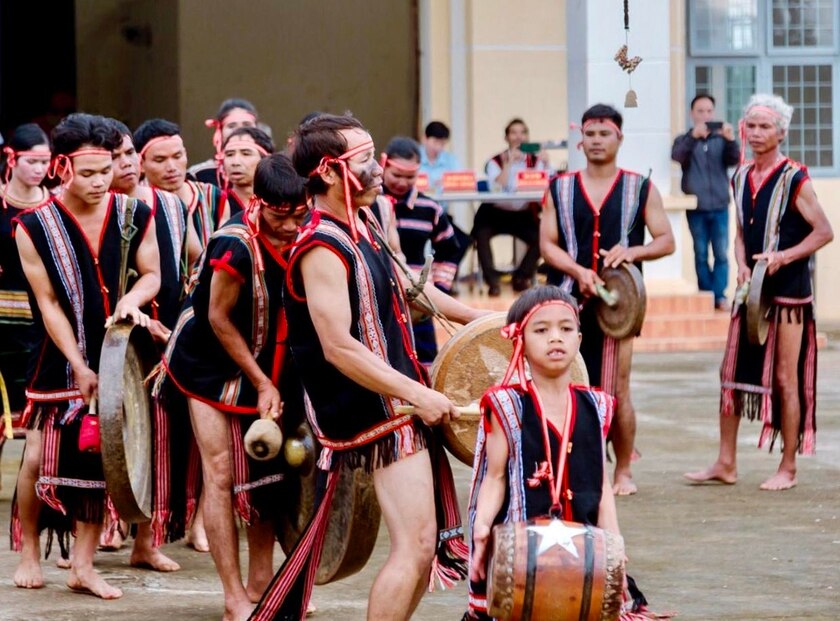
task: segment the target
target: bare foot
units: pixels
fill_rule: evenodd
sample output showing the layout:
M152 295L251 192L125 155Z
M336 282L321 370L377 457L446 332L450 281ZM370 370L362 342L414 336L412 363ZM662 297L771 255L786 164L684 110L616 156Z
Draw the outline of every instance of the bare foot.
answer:
M209 544L204 530L198 531L194 530L191 530L186 542L187 546L192 548L196 551L202 553L206 553L210 551Z
M642 455L634 446L630 459L631 463L634 463L641 459Z
M100 536L99 549L105 551L117 551L123 547L125 540L123 533L127 531L127 524L124 528L123 522L120 522L118 527L111 524L107 528L103 530Z
M122 597L123 593L120 589L108 584L92 567L83 570L73 567L70 571L66 584L72 590L76 592L88 594L96 596L106 600L117 599Z
M717 482L731 485L736 483L737 479L737 469L733 466L726 466L717 461L711 466L704 470L692 472L687 472L682 476L693 483L702 483Z
M177 562L165 555L158 548L148 549L139 549L135 545L130 558L130 565L133 567L142 568L160 572L172 572L180 570L180 566Z
M14 583L18 588L35 589L44 588L44 582L40 564L37 552L35 559L27 558L22 556L13 577Z
M307 617L313 616L317 611L317 606L316 608L315 604L310 601L307 606L306 613L305 613Z
M244 603L234 606L233 605L229 606L226 604L222 621L247 621L250 617L254 609L254 604L247 602L249 603Z
M636 494L638 490L637 487L633 481L631 475L620 474L616 474L614 478L613 493L618 496L626 496Z
M784 470L780 470L760 485L760 490L771 491L781 491L793 488L797 483L795 472L792 472Z
M70 569L72 565L72 556L69 558L59 557L56 561L56 567L60 569Z

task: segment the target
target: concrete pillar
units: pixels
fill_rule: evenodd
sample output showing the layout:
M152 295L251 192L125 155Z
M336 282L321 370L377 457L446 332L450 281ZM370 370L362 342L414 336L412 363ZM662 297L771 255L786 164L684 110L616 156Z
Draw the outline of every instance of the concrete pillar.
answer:
M640 56L643 60L629 78L613 58L625 39L622 2L614 0L568 0L566 4L568 63L568 108L570 121L578 123L585 109L598 102L615 106L623 116L624 141L618 156L618 166L647 175L651 170L653 181L664 196L671 195L671 170L670 151L672 140L671 126L670 43L670 3L661 1L630 1L630 16L629 57ZM684 290L688 284L683 280L681 254L683 209L668 209L668 215L677 240L678 251L674 254L645 266L646 283ZM573 129L570 133L569 170L585 167L585 157L574 146L580 138L580 132ZM638 108L624 108L625 96L631 84L638 97Z

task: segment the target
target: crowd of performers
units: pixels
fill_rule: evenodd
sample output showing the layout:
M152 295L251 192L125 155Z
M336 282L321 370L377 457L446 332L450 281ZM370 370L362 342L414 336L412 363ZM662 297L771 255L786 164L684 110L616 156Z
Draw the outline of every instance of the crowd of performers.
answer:
M123 594L94 570L96 549L128 534L107 494L101 454L81 451L79 441L98 388L99 357L107 324L127 320L149 329L162 359L153 378L153 516L133 529L132 565L159 571L180 569L159 547L187 536L196 550L209 550L223 585L225 620L301 619L311 610L313 583L340 467L361 468L372 475L391 549L370 590L368 619L408 619L429 587L469 578L468 619L488 619L486 592L488 542L493 525L551 514L620 533L614 496L637 493L631 470L636 428L629 378L634 336L619 341L603 334L595 318L594 299L601 269L629 262L637 266L674 252L674 240L659 192L648 178L615 165L622 138L622 116L601 103L588 109L580 122L586 167L551 179L539 224L541 254L549 269L548 284L525 290L510 308L502 335L513 340L514 353L502 384L489 388L483 399L465 541L451 470L436 427L460 415L450 399L429 387L428 366L437 355L432 319L412 321L412 299L419 291L445 318L463 325L486 314L448 294L463 252L444 209L414 187L421 155L413 139L395 137L379 158L368 130L354 116L312 113L296 128L280 152L264 130L250 101L226 100L213 120L215 157L190 169L178 124L151 118L133 131L117 120L81 113L70 114L47 136L35 124L20 125L6 146L0 218L0 340L9 351L0 370L7 379L27 368L25 397L13 396L28 432L12 508L11 541L21 558L13 582L21 588L42 588L41 535L47 529L46 550L57 540L69 588L111 600ZM816 353L810 260L833 236L804 167L780 152L793 110L777 96L755 95L745 109L741 128L755 158L739 167L732 180L739 222L735 242L739 286L759 259L767 260L772 299L770 335L765 346L749 345L745 335L745 305L736 299L721 374L720 455L712 467L685 477L734 483L736 437L740 416L762 420L761 445L781 435L782 463L761 488L780 491L796 484L796 454L814 451ZM322 448L317 465L324 473L320 505L278 572L271 564L288 471L282 458L259 462L246 457L242 436L258 417L276 419L288 430L307 419ZM572 386L570 367L580 350L594 387ZM239 561L237 519L246 525L249 561L244 581ZM645 615L644 597L630 587L626 615ZM430 245L435 253L428 279L417 283ZM607 440L614 446L615 465L610 478L606 456ZM415 406L413 415L398 412L403 403ZM57 181L54 190L44 189L46 175ZM558 447L574 447L566 461Z

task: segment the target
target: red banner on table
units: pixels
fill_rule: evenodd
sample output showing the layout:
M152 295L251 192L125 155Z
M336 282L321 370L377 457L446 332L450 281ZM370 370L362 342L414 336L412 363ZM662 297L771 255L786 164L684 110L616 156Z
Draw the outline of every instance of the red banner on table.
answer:
M427 192L430 186L428 174L424 173L419 173L416 178L415 187L419 192Z
M548 187L549 181L548 172L544 170L524 170L517 173L517 184L516 186L518 190L530 190L545 189Z
M477 188L476 174L472 171L458 171L456 172L444 172L442 178L442 190L445 192L475 192Z

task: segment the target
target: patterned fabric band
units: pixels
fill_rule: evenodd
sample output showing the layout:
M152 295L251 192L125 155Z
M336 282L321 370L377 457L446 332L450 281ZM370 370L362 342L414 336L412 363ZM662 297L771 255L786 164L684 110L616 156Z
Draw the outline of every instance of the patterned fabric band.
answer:
M563 300L554 299L540 303L531 308L521 321L505 325L501 330L502 337L509 340L513 340L513 351L508 368L505 373L501 385L508 385L515 372L519 385L527 391L527 384L524 361L524 329L536 312L548 306L559 305L571 309L579 326L579 309Z
M146 143L140 152L140 156L141 162L144 158L146 153L151 146L169 141L172 141L172 146L174 147L183 148L183 138L178 134L173 135L164 135L153 138Z
M53 159L49 170L47 174L51 179L58 177L61 181L63 185L69 185L72 181L74 177L74 172L72 160L76 157L86 155L103 155L112 156L111 150L95 147L83 147L69 154L59 154Z
M351 193L351 187L357 191L363 190L360 180L350 170L347 164L348 160L357 155L366 151L374 146L373 140L363 143L347 151L338 157L326 156L322 157L317 167L310 173L309 177L324 174L329 171L331 165L338 165L341 170L343 183L346 213L353 241L358 242L358 233L355 222L355 214L353 208Z
M399 171L412 173L414 172L418 172L420 168L420 163L402 163L408 161L401 158L396 160L388 157L388 153L382 153L380 157L380 164L383 170L387 167L391 167Z

